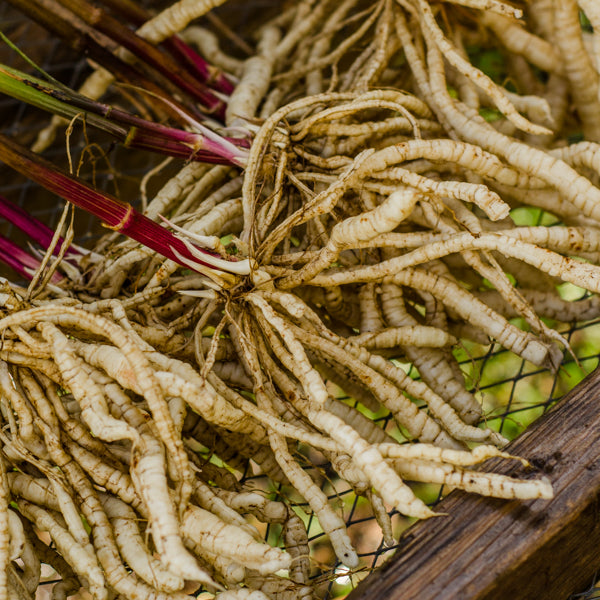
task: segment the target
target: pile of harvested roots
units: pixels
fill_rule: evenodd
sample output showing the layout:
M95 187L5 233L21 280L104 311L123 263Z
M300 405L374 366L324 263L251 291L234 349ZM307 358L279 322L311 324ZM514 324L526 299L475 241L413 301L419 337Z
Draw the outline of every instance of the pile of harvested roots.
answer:
M559 295L564 281L598 294L600 287L600 9L594 0L533 0L509 4L496 0L305 0L253 15L253 34L242 39L209 11L222 1L182 0L170 8L143 15L124 0L104 1L97 22L80 24L85 31L109 22L105 13L130 22L140 38L157 45L175 34L210 63L214 116L188 126L223 148L224 164L168 159L175 173L143 207L144 214L179 241L163 255L117 233L132 230L133 208L109 223L114 230L91 251L71 246L67 212L28 288L5 282L1 291L0 597L32 599L40 582L40 563L51 565L61 578L51 591L57 600L84 588L95 598L185 598L201 589L220 598L289 599L316 597L304 519L297 507L239 483L249 463L273 483L292 486L318 520L340 562L350 569L361 567L343 518L304 466L316 457L369 502L388 544L394 544L389 511L421 519L435 515L406 482L428 482L499 498L552 498L551 484L534 472L520 480L471 468L489 457L514 458L502 452L504 436L482 425L481 404L468 389L451 349L463 339L500 344L533 364L557 370L569 343L545 322L583 320L600 316L597 295L569 303ZM110 70L99 67L80 90L89 99L100 99L114 80ZM525 206L544 211L546 226L518 226L510 211ZM282 526L281 547L267 545L257 527L262 523ZM63 125L58 119L40 135L35 150L42 151ZM394 427L385 430L367 416L383 408L392 415ZM501 57L501 70L485 74L480 58L491 53ZM108 49L125 64L135 64L134 53L115 44ZM164 119L184 111L173 103L162 103ZM59 3L79 23L78 1ZM414 366L421 378L409 377L396 358ZM139 107L159 92L152 90L137 97ZM143 181L143 189L162 172L154 169ZM10 0L24 10L35 0ZM339 388L355 401L339 400Z

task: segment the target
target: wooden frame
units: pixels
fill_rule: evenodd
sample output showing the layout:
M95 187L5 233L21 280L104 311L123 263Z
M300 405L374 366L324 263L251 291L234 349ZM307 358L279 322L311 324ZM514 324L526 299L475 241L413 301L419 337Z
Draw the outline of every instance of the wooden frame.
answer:
M525 477L548 476L556 494L553 500L509 501L485 498L454 491L436 506L436 511L447 515L420 522L406 531L395 556L383 568L372 573L348 596L347 600L526 600L541 598L545 600L565 600L571 593L582 592L600 568L600 368L574 389L551 410L508 446L508 451L528 459L534 466L530 469L495 459L485 463L485 470Z

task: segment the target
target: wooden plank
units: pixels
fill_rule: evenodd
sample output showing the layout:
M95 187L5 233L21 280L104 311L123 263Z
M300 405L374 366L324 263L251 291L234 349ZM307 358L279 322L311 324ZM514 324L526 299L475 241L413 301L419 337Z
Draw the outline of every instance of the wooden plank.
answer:
M420 522L406 531L400 541L400 548L388 564L368 577L348 596L346 600L453 600L528 600L542 597L546 600L564 600L572 593L582 591L600 567L600 399L600 368L573 390L551 410L508 446L508 451L528 459L537 468L529 470L515 463L493 459L485 464L486 470L522 477L537 477L545 474L551 481L556 495L552 500L512 501L483 498L455 490L436 507L436 511L449 514Z

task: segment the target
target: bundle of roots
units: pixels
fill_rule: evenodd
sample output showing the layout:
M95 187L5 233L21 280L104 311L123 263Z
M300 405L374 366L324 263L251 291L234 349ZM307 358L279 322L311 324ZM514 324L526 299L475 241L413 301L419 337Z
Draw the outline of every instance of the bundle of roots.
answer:
M305 467L313 460L329 463L333 475L369 501L388 545L394 543L390 513L422 518L436 516L406 482L435 483L497 498L552 498L551 483L534 472L512 478L472 468L490 457L515 460L500 449L508 440L483 424L481 403L468 389L452 350L463 339L499 344L535 365L557 370L570 344L543 319L566 322L600 317L600 27L600 11L593 0L533 0L508 4L495 0L377 0L308 0L286 4L276 16L255 24L253 55L243 59L225 52L225 42L192 21L219 3L182 0L137 29L153 45L176 33L234 80L221 133L251 140L242 167L186 162L146 205L145 216L169 226L191 251L203 248L222 261L198 272L111 233L91 253L54 265L64 277L25 289L7 282L2 290L0 383L2 418L0 469L0 596L31 599L40 582L40 563L50 564L62 578L51 591L57 600L84 588L95 598L184 598L200 589L222 598L316 598L305 523L296 506L240 482L249 462L273 485L291 486L319 521L339 561L352 570L362 565L340 513ZM543 212L546 225L522 226L511 217L520 206ZM85 95L99 98L111 81L106 71L98 71L84 87ZM476 63L488 51L503 57L501 72L487 75ZM580 301L568 302L559 293L564 281L588 291ZM262 524L281 525L281 548L265 543ZM367 416L384 410L392 416L386 429ZM420 378L406 375L405 364L412 364Z

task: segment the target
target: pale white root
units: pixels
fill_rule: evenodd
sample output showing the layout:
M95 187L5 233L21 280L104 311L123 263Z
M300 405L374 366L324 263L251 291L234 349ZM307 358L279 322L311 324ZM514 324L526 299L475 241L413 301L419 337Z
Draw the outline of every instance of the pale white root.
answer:
M375 492L370 489L366 490L366 496L370 503L376 520L381 529L384 543L388 546L393 546L395 543L395 538L392 527L391 518L380 496Z
M432 41L436 44L446 60L488 94L497 106L515 126L524 131L534 134L540 135L552 133L548 129L531 123L519 114L507 98L502 89L481 71L471 66L445 37L436 22L429 4L426 0L417 0L421 17L421 24L427 37L428 44Z
M79 576L87 581L89 585L89 590L95 599L102 600L108 597L108 591L104 575L94 556L90 555L83 547L76 542L66 529L64 529L48 511L38 507L24 500L18 500L19 511L35 524L38 529L48 532L60 553Z
M8 551L9 560L14 561L22 555L25 545L25 535L23 525L20 519L14 511L15 510L7 509L8 528L9 536L9 544Z
M216 600L270 600L269 596L258 590L251 590L247 588L240 588L236 589L233 589L222 592L216 595Z
M579 7L582 10L592 26L594 34L593 35L592 50L591 55L594 60L594 65L596 70L600 75L600 42L598 34L600 30L600 6L592 0L578 0Z
M308 584L310 572L310 553L307 530L301 518L290 509L290 513L284 524L282 533L286 550L292 558L289 570L289 575L291 580L297 583L304 584Z
M449 465L442 465L423 460L410 458L412 460L395 459L390 462L398 472L408 479L416 481L425 481L433 483L445 484L449 486L485 496L509 499L533 499L538 498L549 499L553 497L552 486L547 478L532 480L525 480L517 479L495 473L483 473L472 471Z
M296 489L307 501L318 519L321 526L328 537L339 560L350 568L356 568L360 562L356 551L353 547L347 532L346 525L342 517L334 511L330 505L326 496L310 477L293 459L288 450L284 438L271 433L270 440L272 449L282 469Z
M181 590L184 586L184 579L166 570L159 560L153 557L143 540L138 524L140 520L133 509L123 501L107 494L100 494L100 499L115 532L115 540L123 558L130 568L142 579L160 591L171 592Z
M600 141L600 102L599 89L600 77L583 43L579 14L579 8L576 0L562 0L553 2L556 32L555 39L556 46L560 52L566 76L570 83L573 101L577 107L577 112L584 126L587 138L593 141Z
M143 38L155 45L186 28L190 22L206 14L214 8L225 2L226 0L180 0L148 21L138 29L136 33Z
M411 437L425 441L430 441L444 445L453 445L453 439L445 433L437 423L423 411L419 410L417 406L402 394L398 394L398 388L385 378L358 359L337 346L328 342L314 335L310 340L314 343L318 338L319 342L312 350L322 353L326 350L328 359L333 358L336 363L345 365L352 370L362 383L366 385L377 399L392 413L400 426L405 428ZM286 351L277 345L277 339L269 335L269 328L265 325L262 330L269 338L269 342L281 361ZM306 337L306 333L296 330L296 334L300 339ZM274 365L270 364L269 372L279 373ZM293 359L288 355L284 361L289 364ZM283 382L278 381L279 385L283 387ZM262 358L268 361L268 356Z
M489 11L519 19L523 16L522 10L507 3L496 0L449 0L452 4L457 4L483 11Z
M181 532L174 505L170 496L165 475L166 467L164 459L163 449L159 443L147 435L142 435L136 449L131 475L141 498L147 508L150 518L150 526L154 542L159 553L160 560L170 572L182 578L196 581L211 585L216 584L184 547L182 538L183 522Z
M10 494L10 490L4 461L4 457L0 457L0 596L7 598L9 593L8 570L10 563L14 559L12 555L16 553L20 555L19 549L15 550L16 543L15 536L11 534L11 528L10 524L12 511L9 511ZM11 552L11 541L13 548Z
M507 17L489 12L483 11L480 17L483 24L491 28L500 41L511 53L524 56L528 62L545 71L563 74L563 65L553 45L544 39L529 32L519 23Z
M247 585L252 589L260 590L270 598L274 598L278 600L315 600L316 597L311 586L306 586L275 575L271 576L260 576L254 572L249 572L246 578Z
M184 193L189 191L190 187L204 175L209 170L209 166L196 162L190 162L179 171L176 176L171 178L161 189L147 206L145 213L149 218L154 219L158 218L158 215L168 215L173 205L180 202Z
M58 503L60 507L60 511L65 521L69 532L77 543L81 545L91 556L95 556L93 546L90 542L89 535L84 526L77 505L76 505L70 492L63 487L64 484L55 478L51 478L50 482Z
M367 281L378 279L384 284L391 283L410 286L417 289L430 292L448 306L453 308L461 317L484 330L490 337L494 337L505 347L535 364L541 365L547 362L550 354L548 346L512 325L451 280L444 277L440 277L421 269L406 268L393 275L383 275L381 279L371 277L369 268L364 270L365 275L358 278L358 280ZM329 275L316 276L309 284L313 285L320 285L343 284L357 281L354 270L348 270Z
M466 424L473 424L481 418L481 406L474 396L465 389L463 374L458 375L456 371L452 366L453 357L449 357L442 353L430 349L425 352L413 347L407 346L403 348L409 359L416 366L424 381L439 395L454 408ZM381 302L384 315L388 324L394 326L412 325L416 323L415 318L407 312L401 288L394 285L388 284L382 286Z
M86 450L73 442L67 442L66 446L70 453L85 472L88 473L93 482L105 489L119 498L124 502L137 510L142 508L142 503L130 476L122 471L110 465L103 462L102 458Z
M250 513L257 517L261 522L276 523L283 523L288 517L288 511L286 505L281 502L270 500L258 492L246 491L248 492L235 492L219 488L215 488L214 493L220 497L231 507L235 510L243 514Z
M200 561L204 567L210 570L214 579L224 586L234 586L244 581L246 568L232 560L226 556L215 554L207 550L199 544L195 543L189 538L185 538L184 541L187 547Z
M451 407L446 404L422 382L413 381L403 371L381 358L354 344L349 340L337 336L325 328L317 315L308 307L292 295L279 292L269 294L297 318L305 317L322 336L320 342L316 343L317 337L305 330L292 326L294 333L300 340L307 340L315 350L319 349L344 364L349 364L352 358L356 359L354 368L355 372L367 366L384 376L391 382L395 383L401 389L405 390L413 396L424 399L428 404L432 412L436 416L451 435L460 440L482 441L489 438L497 443L504 443L505 439L490 430L483 430L468 426L459 419ZM401 423L409 427L410 418ZM379 389L385 385L384 381L378 384ZM369 375L372 380L374 375ZM389 402L384 402L388 407Z
M294 374L303 386L309 396L316 402L321 405L325 403L328 397L328 393L322 378L312 366L306 355L303 347L294 336L285 322L262 297L256 294L249 294L247 297L248 301L254 304L261 310L265 317L277 331L294 357L294 361L290 362L289 366Z
M69 347L69 340L60 330L50 323L41 323L39 327L45 338L52 343L53 352L56 362L60 369L65 386L73 395L81 405L83 419L89 427L92 434L106 441L113 441L127 439L136 442L140 439L137 431L121 421L113 418L110 414L104 396L98 386L86 374L81 361Z
M12 494L39 506L47 508L59 512L60 506L56 497L50 479L35 478L26 474L12 471L14 472L7 473L8 482Z
M240 80L228 102L225 117L227 127L244 127L254 118L260 103L267 91L269 86L273 68L276 58L275 49L280 39L280 32L278 28L266 26L262 31L256 54L244 62L242 69Z
M83 310L65 306L41 306L0 319L0 331L6 327L23 323L49 321L54 323L86 329L110 340L118 347L135 375L139 390L144 396L154 417L154 424L169 453L169 459L175 466L181 486L181 497L184 504L191 493L191 472L186 454L181 439L178 435L168 409L168 405L157 382L153 371L145 355L128 333L111 321Z
M182 531L184 536L214 554L226 556L238 563L258 571L263 574L274 573L280 569L288 569L290 562L290 556L279 548L271 547L264 542L260 543L255 540L243 530L238 527L226 524L213 514L198 507L190 505L182 516Z
M340 350L344 350L359 362L385 377L389 382L395 384L397 388L403 390L416 397L421 398L427 403L432 413L453 439L464 441L491 441L501 444L505 442L504 438L491 430L481 429L465 424L458 416L453 409L423 383L411 379L400 369L381 357L370 353L366 350L347 342L340 338L336 339L332 334L332 341L322 340L321 344L322 350L332 356L340 357L344 354L336 349L336 345L341 346ZM317 336L296 330L298 336L310 341L315 349L317 346ZM410 429L410 425L402 419L400 423ZM384 405L390 408L390 402L386 401Z
M214 491L212 487L197 478L194 485L194 495L200 507L211 512L228 524L239 527L255 539L261 541L262 539L257 529L250 524L241 516L223 499Z
M468 451L441 448L430 444L405 444L381 443L376 445L381 454L388 459L401 459L408 460L414 458L435 462L446 463L458 466L469 466L477 464L493 457L500 457L508 459L515 459L527 464L524 460L499 450L494 446L480 445Z

